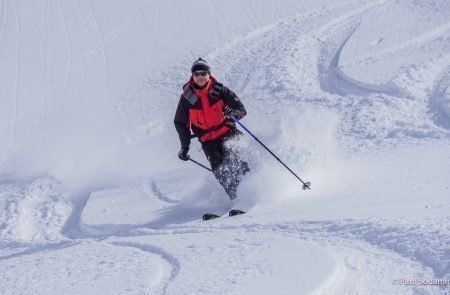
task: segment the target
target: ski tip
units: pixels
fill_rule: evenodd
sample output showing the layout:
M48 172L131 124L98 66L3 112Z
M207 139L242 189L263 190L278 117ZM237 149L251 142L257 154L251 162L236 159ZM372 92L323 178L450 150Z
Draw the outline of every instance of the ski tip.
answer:
M233 216L243 214L247 213L246 212L241 210L236 209L232 209L234 210L229 211L229 216Z
M209 213L207 213L202 216L202 220L206 221L209 220L214 219L220 217L220 216L215 214Z
M221 217L221 216L215 214L209 213L207 213L202 216L202 220L205 221L215 219ZM228 216L232 216L244 214L247 212L238 209L234 209L228 212Z

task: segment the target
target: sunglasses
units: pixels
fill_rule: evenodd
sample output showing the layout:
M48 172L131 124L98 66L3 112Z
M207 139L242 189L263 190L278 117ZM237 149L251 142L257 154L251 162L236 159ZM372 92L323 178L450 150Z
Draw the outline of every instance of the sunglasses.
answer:
M208 75L208 71L195 71L197 72L193 72L193 76L197 77L202 76L206 76Z

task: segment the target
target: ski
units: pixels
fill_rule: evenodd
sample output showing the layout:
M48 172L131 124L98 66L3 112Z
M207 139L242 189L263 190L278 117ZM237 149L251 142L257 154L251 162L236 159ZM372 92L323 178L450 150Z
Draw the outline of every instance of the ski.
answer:
M205 213L207 214L204 214L202 218L204 221L213 219L221 217L218 215L210 213Z
M211 213L207 213L203 215L202 220L204 220L205 221L214 219L219 218L222 216ZM247 212L237 209L233 209L228 212L228 215L229 217L239 215L244 214Z
M247 212L240 210L236 209L232 209L234 210L229 211L229 216L232 216L244 214Z

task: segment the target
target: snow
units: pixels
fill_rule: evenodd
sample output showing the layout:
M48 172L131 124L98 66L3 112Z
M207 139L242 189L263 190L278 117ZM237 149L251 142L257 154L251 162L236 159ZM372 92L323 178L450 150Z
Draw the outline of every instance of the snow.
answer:
M34 293L47 294L60 294L64 293L71 294L122 294L126 293L141 294L145 293L152 289L152 291L162 291L160 287L170 269L171 265L157 254L133 248L91 241L66 244L54 249L49 248L38 251L32 254L23 253L18 257L10 257L2 261L2 270L3 276L1 290L3 294L30 294Z
M445 0L412 1L400 0L367 1L291 0L170 2L136 0L130 1L0 2L0 102L0 294L446 294L450 293L450 155L450 6ZM312 181L312 191L301 191L302 184L248 135L234 144L252 168L240 185L237 201L231 202L210 172L177 158L179 141L172 122L182 85L188 79L190 66L199 56L209 61L214 76L237 93L249 112L242 122L249 129L305 181ZM200 163L207 163L199 144L193 140L189 155ZM245 215L226 217L226 209L232 207L249 211ZM205 222L200 219L205 211L225 215L221 218ZM442 284L422 284L423 280L442 280Z

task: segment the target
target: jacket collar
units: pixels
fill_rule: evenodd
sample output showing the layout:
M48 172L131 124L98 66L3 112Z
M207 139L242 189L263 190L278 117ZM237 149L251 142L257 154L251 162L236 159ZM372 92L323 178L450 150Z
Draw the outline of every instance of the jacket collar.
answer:
M187 100L193 105L195 104L198 98L195 92L194 85L194 81L192 75L189 80L183 87L183 91L182 96ZM209 86L209 90L213 84L217 83L217 80L212 76L210 76L210 82L209 80L210 85L206 88L205 88L206 90Z

